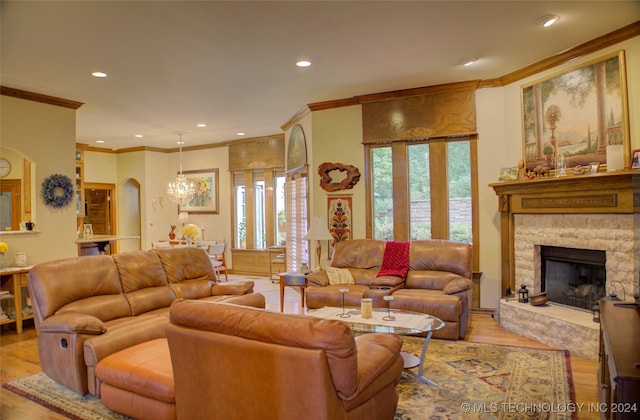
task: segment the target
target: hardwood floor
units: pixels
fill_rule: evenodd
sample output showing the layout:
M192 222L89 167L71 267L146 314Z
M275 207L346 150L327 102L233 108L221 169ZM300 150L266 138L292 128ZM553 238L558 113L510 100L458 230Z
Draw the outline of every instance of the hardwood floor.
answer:
M2 383L40 371L36 331L32 324L27 324L22 334L17 334L14 329L3 330L0 336L0 379ZM464 341L544 349L550 349L551 347L501 329L498 323L490 315L480 314L472 314L470 330ZM598 402L597 385L597 363L577 356L570 356L577 404L585 404L583 409L578 414L578 419L599 419L598 413L590 413L586 411L587 406ZM0 387L0 419L6 420L43 419L65 419L65 417L46 409L39 405ZM256 283L256 291L263 293L266 297L268 310L279 311L279 286L265 279L252 278ZM299 293L294 288L285 288L285 312L294 313L302 313Z

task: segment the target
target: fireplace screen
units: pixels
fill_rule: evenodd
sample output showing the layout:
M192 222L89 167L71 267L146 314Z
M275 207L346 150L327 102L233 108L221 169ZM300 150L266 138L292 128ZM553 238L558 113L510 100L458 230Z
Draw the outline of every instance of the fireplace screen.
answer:
M547 296L550 301L569 306L590 310L597 301L606 295L606 270L605 266L606 258L606 251L543 246L541 246L541 289L546 292Z

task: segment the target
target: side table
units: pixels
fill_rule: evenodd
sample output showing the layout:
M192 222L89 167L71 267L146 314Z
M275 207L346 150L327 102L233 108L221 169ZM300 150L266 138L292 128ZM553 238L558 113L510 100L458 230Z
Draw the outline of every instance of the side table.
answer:
M284 291L286 286L293 287L299 287L301 294L301 306L303 311L305 307L305 291L308 284L306 277L306 274L298 272L285 272L283 273L279 273L280 295L280 311L283 312L284 308Z

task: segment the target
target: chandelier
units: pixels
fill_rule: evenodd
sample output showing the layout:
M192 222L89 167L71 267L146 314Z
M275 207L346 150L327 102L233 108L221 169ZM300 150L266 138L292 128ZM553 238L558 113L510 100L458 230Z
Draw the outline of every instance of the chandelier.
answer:
M175 181L176 182L170 182L167 189L167 193L171 201L185 207L194 196L195 190L193 183L188 181L183 174L182 165L182 133L178 133L180 138L179 143L179 154L180 162L179 173Z

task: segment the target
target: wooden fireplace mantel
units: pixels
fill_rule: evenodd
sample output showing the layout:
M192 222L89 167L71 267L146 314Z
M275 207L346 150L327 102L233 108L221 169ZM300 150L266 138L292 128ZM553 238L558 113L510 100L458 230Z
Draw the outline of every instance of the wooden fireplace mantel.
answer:
M514 214L632 214L640 209L640 170L625 171L557 177L549 176L529 180L501 182L489 184L498 196L498 210L500 214L500 231L502 286L503 293L508 289L515 292L514 237Z

